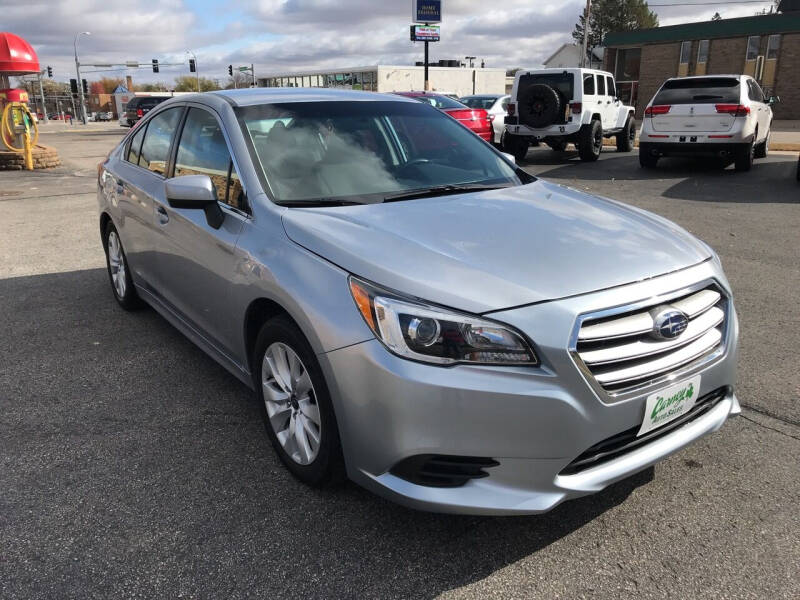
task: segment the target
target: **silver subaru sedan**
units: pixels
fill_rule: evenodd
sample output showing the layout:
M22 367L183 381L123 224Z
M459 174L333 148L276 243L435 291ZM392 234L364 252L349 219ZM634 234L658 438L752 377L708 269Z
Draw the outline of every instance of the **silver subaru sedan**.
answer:
M398 96L323 89L253 89L182 96L163 103L141 120L98 168L99 225L113 294L123 309L134 309L146 302L256 393L269 439L286 467L304 483L320 487L348 478L403 505L435 511L480 514L523 514L547 511L567 499L592 493L647 467L718 428L740 409L734 391L738 328L731 290L714 251L681 228L657 215L534 178L460 124L430 106Z

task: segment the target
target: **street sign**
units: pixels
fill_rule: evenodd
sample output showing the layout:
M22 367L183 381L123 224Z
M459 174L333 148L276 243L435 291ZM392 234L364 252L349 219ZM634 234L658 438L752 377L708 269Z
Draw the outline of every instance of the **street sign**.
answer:
M411 41L415 41L436 42L440 41L440 26L431 26L415 24L410 26Z
M126 66L129 67L138 68L139 64L137 61L126 61Z
M250 67L245 66L241 66L237 69L241 72L245 72L250 70Z
M429 24L434 23L440 23L442 20L442 0L412 0L412 22Z

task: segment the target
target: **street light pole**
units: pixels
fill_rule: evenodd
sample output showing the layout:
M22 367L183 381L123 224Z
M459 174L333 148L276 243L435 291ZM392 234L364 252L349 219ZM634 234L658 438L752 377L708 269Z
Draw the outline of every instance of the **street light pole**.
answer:
M194 60L197 86L197 92L200 92L199 70L197 61L196 56L192 51L186 49L186 53L191 55Z
M79 90L80 107L81 111L81 119L84 125L87 123L87 118L84 100L83 87L80 72L80 65L77 53L77 42L80 35L92 35L87 31L77 33L74 42L74 52L76 69L78 90Z

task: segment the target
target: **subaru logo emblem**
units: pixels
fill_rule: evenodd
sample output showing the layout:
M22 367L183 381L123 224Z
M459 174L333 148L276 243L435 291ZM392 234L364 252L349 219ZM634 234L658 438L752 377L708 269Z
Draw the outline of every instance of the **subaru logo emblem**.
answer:
M683 333L688 326L689 320L687 316L682 312L670 306L657 308L653 313L653 326L652 335L658 339L674 339Z

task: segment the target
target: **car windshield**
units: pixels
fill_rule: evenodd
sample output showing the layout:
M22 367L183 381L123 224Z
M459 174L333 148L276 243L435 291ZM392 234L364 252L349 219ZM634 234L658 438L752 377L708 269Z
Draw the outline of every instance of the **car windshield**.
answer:
M739 104L740 98L740 87L739 80L734 78L711 77L707 78L697 78L668 80L658 92L653 101L654 105L733 103Z
M470 108L477 109L491 109L497 99L496 97L478 96L470 96L459 99L463 104Z
M333 101L260 105L237 108L238 117L260 176L268 192L276 202L293 204L349 202L368 203L424 196L424 191L461 188L500 187L524 184L534 179L519 171L500 154L455 120L424 104L400 101Z

